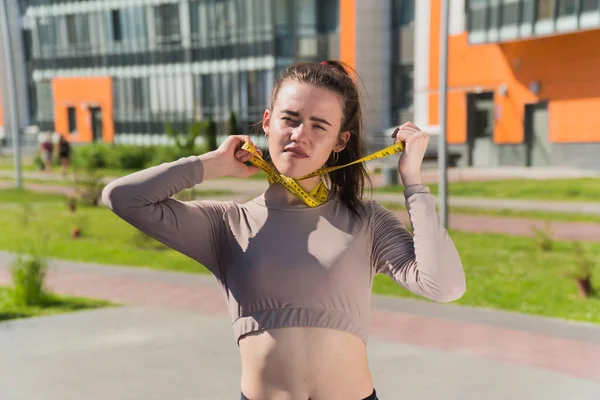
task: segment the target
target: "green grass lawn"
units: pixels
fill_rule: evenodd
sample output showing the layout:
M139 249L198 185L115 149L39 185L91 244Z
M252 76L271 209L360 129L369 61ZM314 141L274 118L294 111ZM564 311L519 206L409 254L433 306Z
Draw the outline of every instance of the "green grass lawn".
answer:
M9 287L0 286L0 322L11 319L48 315L104 307L115 306L115 304L107 301L90 299L77 297L70 297L53 294L47 294L41 304L36 306L24 306L15 304L12 299L12 293L13 289Z
M460 207L449 207L450 214L460 215L505 217L522 218L550 221L578 222L595 223L600 223L600 215L571 213L563 213L547 211L523 210L499 209L487 209ZM394 210L406 210L406 207L400 203L395 203L381 202L385 207Z
M449 194L454 196L513 199L528 199L564 201L587 201L596 202L600 201L600 178L579 178L575 179L557 179L547 180L519 179L479 182L449 182ZM405 188L401 185L395 185L376 189L376 191L402 193ZM432 194L438 194L438 184L429 185Z
M587 321L600 322L600 298L596 297L583 300L576 297L576 284L563 275L576 266L576 251L572 243L557 240L554 251L544 252L537 249L534 238L509 236L497 234L478 234L450 232L462 257L468 280L468 291L457 303L472 306L494 308ZM22 211L16 208L10 213L0 213L0 224L3 228L0 249L11 251L22 251L24 244L37 240L43 240L48 256L71 260L145 267L199 273L207 273L203 266L172 250L165 248L137 233L135 229L104 208L79 208L76 216L70 215L64 204L60 202L38 202L28 210L29 224L24 226ZM386 295L415 297L384 276L376 276L373 292ZM600 243L586 243L591 260L600 260ZM82 224L83 236L77 240L70 237L71 229L78 220ZM600 289L600 266L596 264L594 271L594 285Z

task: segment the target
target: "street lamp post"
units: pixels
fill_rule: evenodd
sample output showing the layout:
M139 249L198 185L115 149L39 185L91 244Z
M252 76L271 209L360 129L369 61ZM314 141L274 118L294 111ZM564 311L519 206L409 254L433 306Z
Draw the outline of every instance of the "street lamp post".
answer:
M5 88L7 96L4 97L8 104L3 104L8 107L8 124L4 125L9 127L12 132L13 150L14 154L15 178L15 187L20 190L23 186L22 179L21 156L19 128L19 121L17 109L17 98L15 88L15 77L13 67L13 58L11 48L11 42L9 24L7 0L0 0L0 35L2 38L2 42L4 65L4 75ZM0 78L0 83L3 81Z
M447 170L448 166L447 155L447 98L448 84L447 80L448 70L448 42L449 20L449 0L442 0L441 29L439 71L440 69L439 86L439 124L440 130L438 140L438 145L439 205L439 212L442 223L444 227L448 227L448 183Z

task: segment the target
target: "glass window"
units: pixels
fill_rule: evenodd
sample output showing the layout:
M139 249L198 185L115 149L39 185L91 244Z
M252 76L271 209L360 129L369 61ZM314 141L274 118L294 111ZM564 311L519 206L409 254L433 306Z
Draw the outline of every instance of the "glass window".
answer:
M132 108L137 111L141 111L145 110L146 99L144 87L145 79L143 78L131 78L132 92Z
M522 0L521 11L521 22L524 23L533 23L534 19L535 11L535 0Z
M118 42L122 40L122 32L121 23L120 10L111 10L111 23L112 27L113 39L114 41Z
M71 133L77 130L77 126L76 109L75 107L68 107L67 110L68 128L68 132Z
M490 6L489 4L490 12L490 27L493 28L497 28L500 26L501 6L501 1L499 0L490 0Z
M157 40L159 44L176 44L180 42L179 8L179 4L163 4L155 7L155 23Z
M508 26L517 25L519 16L519 4L518 0L504 0L502 7L502 26Z
M555 0L538 0L537 5L536 16L538 21L543 20L554 19L554 12Z
M597 11L600 7L600 0L582 0L581 5L581 11L584 12Z
M400 66L395 66L392 73L394 108L399 109L407 109L413 106L414 100L414 66L410 65L404 65Z
M487 9L487 0L470 0L468 4L469 9L468 13L469 23L469 31L482 31L487 29Z
M40 48L42 58L53 57L57 54L55 53L57 44L56 29L56 22L55 18L48 16L50 17L44 17L38 18L38 29Z
M333 32L337 30L339 18L339 0L319 0L317 4L318 6L317 14L318 24L318 31L324 33Z
M75 19L75 15L71 14L72 15L66 15L65 18L66 26L67 42L69 46L73 46L76 45L77 39L77 32Z
M277 34L282 35L291 33L292 22L293 18L292 19L293 12L291 0L280 0L275 2L275 26Z
M54 108L51 83L50 81L41 81L36 83L36 100L37 106L36 111L37 117L36 119L41 121L52 120L54 117Z
M414 21L415 11L415 0L392 0L392 22L393 26L403 25L407 25Z
M312 35L316 34L316 0L297 0L296 5L297 3L297 15L298 19L297 23L298 25L298 29L297 33L300 35Z
M558 11L558 16L561 17L567 16L571 16L576 14L577 2L577 0L559 0Z

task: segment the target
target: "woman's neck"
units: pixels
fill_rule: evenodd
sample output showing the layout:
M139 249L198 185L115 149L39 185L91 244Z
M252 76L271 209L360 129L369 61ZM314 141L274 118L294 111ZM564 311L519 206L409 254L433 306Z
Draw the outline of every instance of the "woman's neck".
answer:
M300 205L305 203L300 197L286 189L282 184L276 184L278 190L268 190L265 194L265 199L271 201L278 203L283 203L289 205ZM316 177L310 178L304 180L298 181L298 183L302 189L303 189L308 193L317 187L321 181L320 177Z

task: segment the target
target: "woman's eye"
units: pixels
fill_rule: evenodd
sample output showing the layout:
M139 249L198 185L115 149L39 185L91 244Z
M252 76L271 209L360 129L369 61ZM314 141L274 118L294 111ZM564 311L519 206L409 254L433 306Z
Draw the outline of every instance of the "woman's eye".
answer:
M314 125L314 128L320 129L324 131L326 130L323 126L319 125Z

